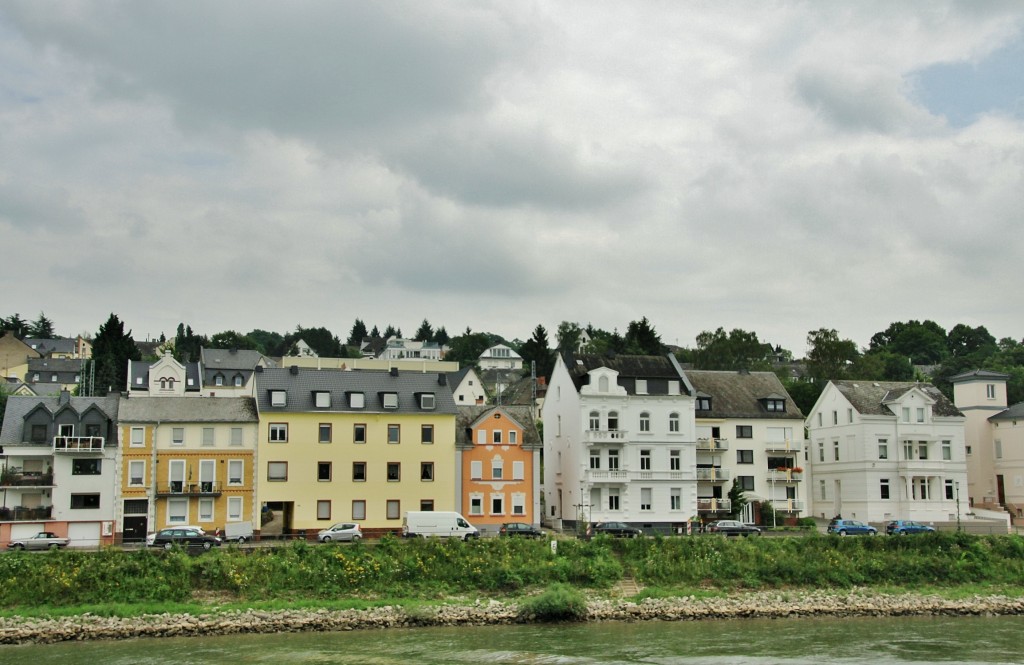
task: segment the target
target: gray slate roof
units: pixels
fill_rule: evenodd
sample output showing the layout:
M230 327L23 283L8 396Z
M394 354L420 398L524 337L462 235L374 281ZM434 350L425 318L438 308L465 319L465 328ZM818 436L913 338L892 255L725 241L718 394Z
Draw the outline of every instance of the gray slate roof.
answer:
M636 379L648 380L648 394L652 395L667 394L668 380L680 381L682 394L688 394L685 380L677 363L667 356L574 354L568 351L562 351L562 357L577 390L589 382L589 371L603 367L618 371L618 383L630 394L635 394Z
M77 349L77 340L73 339L55 338L26 338L22 341L43 355L45 355L57 352L74 354Z
M728 371L687 370L685 373L699 395L711 398L711 411L697 411L697 417L724 418L804 419L803 414L788 394L779 378L772 372L755 372L743 373ZM785 399L785 412L768 411L762 401L766 399Z
M32 358L28 359L28 372L65 372L76 373L80 372L83 363L82 359L60 358L53 358L46 357L42 358Z
M966 372L950 377L949 382L954 383L970 380L1000 380L1005 381L1009 379L1009 375L1001 373L986 370L977 369Z
M2 430L0 430L0 445L7 444L15 444L23 442L22 433L25 416L41 404L53 414L62 407L61 396L9 396L7 402ZM120 395L102 397L64 397L76 411L80 414L95 405L112 420L117 421L119 412Z
M1003 411L988 418L987 421L1007 421L1024 419L1024 401L1011 406Z
M543 443L532 414L532 408L525 406L459 406L456 421L456 444L469 445L474 443L471 437L470 428L482 417L498 410L502 411L515 420L523 429L523 439L520 444L526 447L539 446Z
M901 382L832 380L831 381L850 402L860 414L894 416L893 412L885 403L897 399L910 390L918 388L936 401L932 410L934 415L942 417L963 417L962 412L932 384L912 382Z
M120 404L119 421L125 422L258 422L258 415L254 399L247 397L228 398L200 397L153 397L143 396L124 399Z
M456 414L456 407L446 373L440 373L445 383L439 383L439 373L408 372L396 371L397 377L388 371L293 368L271 368L267 368L255 373L258 408L260 412L328 412L420 414L425 413ZM271 406L270 392L283 389L287 394L287 404L284 408ZM327 408L316 408L314 393L324 391L331 393L331 406ZM348 393L361 392L365 394L365 408L350 408ZM382 393L398 393L398 409L384 409L382 399ZM431 410L421 409L418 394L435 394L435 408Z

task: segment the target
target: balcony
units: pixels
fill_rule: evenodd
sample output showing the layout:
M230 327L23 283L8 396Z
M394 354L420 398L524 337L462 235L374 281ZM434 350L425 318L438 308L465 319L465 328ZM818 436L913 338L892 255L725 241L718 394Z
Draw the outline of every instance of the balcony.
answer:
M804 441L787 439L779 441L769 441L765 443L765 451L771 453L802 453Z
M783 499L779 500L771 501L773 507L775 511L783 513L798 513L804 511L804 502L797 499Z
M0 487L6 488L11 487L53 487L53 473L22 472L18 469L9 467L0 473Z
M697 451L723 451L728 450L728 439L714 438L697 438Z
M717 513L730 511L731 507L731 501L727 498L697 498L697 508L699 512L708 513Z
M21 506L9 507L0 507L0 521L35 521L50 520L52 512L52 506L46 506L30 508Z
M161 498L172 497L217 497L221 495L222 491L222 483L218 482L194 482L173 481L165 483L160 483L157 485L156 496Z
M767 480L771 483L792 483L802 481L804 475L802 471L795 471L791 469L783 470L772 469L768 471Z
M718 482L722 482L729 481L731 478L730 470L716 467L711 468L699 467L696 470L697 481Z
M620 470L600 470L590 469L585 471L585 481L592 483L625 483L631 481L683 481L689 479L693 477L682 471L660 471L642 470L638 471Z
M88 436L77 437L75 436L56 436L53 441L53 451L56 453L72 453L76 454L92 452L95 453L102 453L104 448L104 437Z
M624 430L585 430L586 443L591 445L595 444L623 442L627 437L627 432Z

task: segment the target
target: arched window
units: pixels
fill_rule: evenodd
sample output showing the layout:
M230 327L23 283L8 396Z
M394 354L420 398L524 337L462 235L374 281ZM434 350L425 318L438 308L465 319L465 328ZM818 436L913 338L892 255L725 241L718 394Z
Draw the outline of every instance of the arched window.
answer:
M608 392L609 386L608 376L601 376L599 379L598 386L599 392L604 393Z
M600 429L600 416L598 411L591 411L589 415L589 430L595 431Z
M224 384L224 377L221 373L217 373L214 378L214 382L215 386L223 386Z
M168 378L167 381L167 388L170 390L174 390L175 383L175 379L173 378Z
M240 374L236 374L233 379L234 386L237 387L241 387L243 383L243 380L241 375Z
M608 413L608 431L618 431L618 414L615 410Z
M160 380L160 389L165 391L167 387L166 383L166 379L162 378Z
M639 424L641 432L650 432L650 416L649 412L641 412Z
M679 414L675 412L669 414L669 432L678 433L680 430Z

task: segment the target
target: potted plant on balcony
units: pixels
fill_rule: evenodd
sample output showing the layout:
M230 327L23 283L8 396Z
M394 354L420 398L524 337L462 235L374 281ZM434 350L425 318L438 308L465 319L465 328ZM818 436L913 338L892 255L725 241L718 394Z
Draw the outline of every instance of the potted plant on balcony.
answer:
M792 468L792 472L797 473L802 473L803 471L802 467L796 466Z

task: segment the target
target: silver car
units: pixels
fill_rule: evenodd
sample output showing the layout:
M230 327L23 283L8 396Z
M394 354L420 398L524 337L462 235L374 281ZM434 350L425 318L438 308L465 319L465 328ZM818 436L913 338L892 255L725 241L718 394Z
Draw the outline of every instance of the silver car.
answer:
M362 536L360 525L356 523L347 522L345 523L337 523L326 529L322 530L318 533L318 538L319 542L324 543L335 541L350 541L354 542L360 540Z
M40 532L32 537L12 540L7 546L9 549L26 550L36 550L57 549L65 547L69 544L69 539L65 537L59 537L51 532Z

